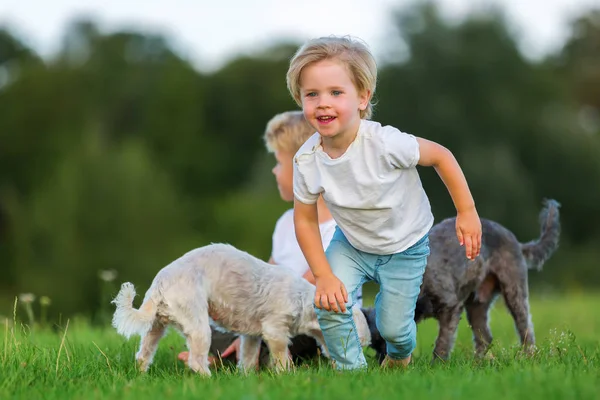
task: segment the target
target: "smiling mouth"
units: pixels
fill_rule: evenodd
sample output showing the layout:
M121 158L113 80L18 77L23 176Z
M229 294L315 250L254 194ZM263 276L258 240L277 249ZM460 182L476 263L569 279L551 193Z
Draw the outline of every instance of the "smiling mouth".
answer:
M317 117L317 120L321 122L330 122L336 118L337 117L331 116L319 116L321 117Z

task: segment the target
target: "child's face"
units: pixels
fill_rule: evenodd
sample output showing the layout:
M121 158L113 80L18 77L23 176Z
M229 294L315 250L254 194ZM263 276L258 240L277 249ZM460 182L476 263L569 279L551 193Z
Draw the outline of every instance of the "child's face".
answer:
M354 135L360 123L360 111L367 108L370 93L359 93L353 83L346 67L340 62L336 60L323 60L309 65L302 70L300 82L302 105L306 119L319 133L323 138L333 138L337 136Z
M289 202L293 201L293 158L294 154L283 151L275 151L275 156L277 163L272 170L276 180L280 196L283 200Z

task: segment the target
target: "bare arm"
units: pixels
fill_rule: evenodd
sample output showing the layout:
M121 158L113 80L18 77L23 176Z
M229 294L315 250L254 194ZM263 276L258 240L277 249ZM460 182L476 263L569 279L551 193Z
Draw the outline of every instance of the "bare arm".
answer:
M300 247L310 267L310 273L314 276L316 288L315 295L315 306L327 310L346 312L346 308L345 304L348 300L348 295L345 287L341 281L334 275L326 258L319 229L317 210L316 204L311 205L302 203L295 199L294 202L294 223L296 236Z
M310 268L304 273L303 278L307 280L310 283L314 285L316 285L316 281L314 276Z
M449 192L457 211L457 221L456 226L457 234L460 244L466 246L466 254L469 259L473 259L479 254L481 246L481 224L475 207L475 203L470 191L465 177L457 161L451 152L444 147L434 142L421 138L416 138L419 144L420 154L419 165L426 166L433 166L447 188Z
M432 166L436 171L446 186L453 200L455 206L458 212L474 209L475 205L463 173L458 163L452 153L444 147L434 142L421 138L417 138L420 150L419 166Z
M300 247L309 265L311 271L315 278L324 276L333 275L325 255L319 230L317 208L316 204L304 204L295 199L294 202L294 222L296 237Z

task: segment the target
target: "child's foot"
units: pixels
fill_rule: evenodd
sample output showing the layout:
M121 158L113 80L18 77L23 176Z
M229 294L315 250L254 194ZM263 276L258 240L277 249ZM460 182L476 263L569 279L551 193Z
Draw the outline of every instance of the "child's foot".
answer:
M381 365L381 368L387 369L398 368L405 368L410 364L412 356L410 355L404 359L397 360L393 359L386 355Z

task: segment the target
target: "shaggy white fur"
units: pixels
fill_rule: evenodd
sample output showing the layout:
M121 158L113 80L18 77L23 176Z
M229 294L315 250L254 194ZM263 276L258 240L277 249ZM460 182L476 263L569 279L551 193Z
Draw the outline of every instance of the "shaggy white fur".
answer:
M139 309L133 309L133 302L136 292L132 283L123 283L120 291L113 301L116 305L112 323L119 333L128 338L136 333L141 336L140 348L135 357L141 370L145 372L151 363L159 342L169 324L176 327L186 339L190 353L188 363L190 369L209 377L208 354L211 338L210 324L241 335L241 352L239 366L245 371L256 367L262 338L270 349L272 363L277 370L290 369L288 346L292 337L302 334L315 338L323 350L323 354L328 355L322 333L317 320L313 305L315 287L286 268L269 264L230 245L224 244L212 244L188 252L158 272ZM370 344L370 332L364 315L358 307L352 307L353 317L361 345L366 346Z

